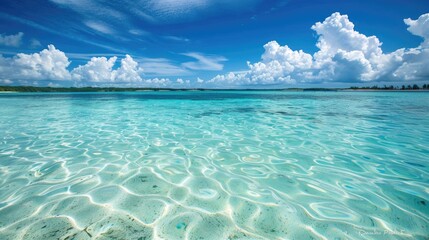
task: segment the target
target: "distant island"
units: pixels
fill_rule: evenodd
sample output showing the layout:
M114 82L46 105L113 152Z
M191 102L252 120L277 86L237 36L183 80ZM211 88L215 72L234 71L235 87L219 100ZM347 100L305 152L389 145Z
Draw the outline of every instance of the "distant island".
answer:
M383 87L379 87L378 85L375 85L371 87L356 87L354 86L350 87L350 89L355 90L429 90L429 84L423 84L421 87L416 84L412 84L414 85L402 85L401 87L392 85L388 86L384 85Z
M376 85L369 87L359 87L353 86L349 88L294 88L272 89L218 89L196 88L149 88L132 88L110 87L46 87L24 86L0 86L0 92L128 92L151 91L220 91L218 90L225 91L429 91L429 84L423 84L421 87L416 84L411 85L393 86L394 85L380 87Z

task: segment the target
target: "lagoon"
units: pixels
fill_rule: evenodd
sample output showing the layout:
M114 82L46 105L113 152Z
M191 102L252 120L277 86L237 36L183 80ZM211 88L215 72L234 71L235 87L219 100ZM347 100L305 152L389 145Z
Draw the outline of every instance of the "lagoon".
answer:
M427 239L429 230L429 92L296 92L274 91L209 91L149 92L86 93L16 93L0 94L0 239L324 239Z

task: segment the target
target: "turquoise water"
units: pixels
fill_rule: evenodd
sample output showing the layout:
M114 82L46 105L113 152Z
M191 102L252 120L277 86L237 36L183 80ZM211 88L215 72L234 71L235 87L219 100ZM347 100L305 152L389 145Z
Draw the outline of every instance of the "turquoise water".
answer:
M9 93L0 95L0 239L366 239L428 239L429 233L429 93L381 92L222 92L207 91L201 92L78 93L28 94Z

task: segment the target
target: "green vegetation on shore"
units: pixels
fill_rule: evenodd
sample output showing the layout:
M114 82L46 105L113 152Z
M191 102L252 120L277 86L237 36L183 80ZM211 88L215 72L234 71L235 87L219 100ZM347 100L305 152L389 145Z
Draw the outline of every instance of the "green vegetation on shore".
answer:
M392 85L380 87L376 85L371 87L359 87L353 86L349 88L297 88L275 89L210 89L198 88L188 89L166 88L132 88L110 87L46 87L24 86L0 86L0 92L127 92L150 91L211 91L215 90L230 91L246 91L250 90L255 91L280 91L278 90L287 91L345 91L350 90L377 91L387 91L391 90L395 91L399 91L403 90L408 91L425 90L429 90L429 84L424 84L421 86L415 85L402 85L401 87Z
M128 88L106 87L45 87L23 86L0 86L0 91L19 92L124 92L147 91L160 91L167 90L171 91L190 90L205 90L203 89L182 89L160 88Z
M366 90L429 90L429 84L423 84L421 87L416 84L412 84L414 85L402 85L401 87L392 85L388 86L384 85L383 87L379 87L378 85L375 85L371 87L357 87L353 86L349 89L357 90L361 90L359 89Z
M286 91L337 91L343 89L333 88L299 88L277 89L215 89L195 88L189 89L167 88L131 88L109 87L47 87L21 86L0 86L0 92L127 92L150 91L220 91L249 91L247 90L256 91L277 91L281 90Z

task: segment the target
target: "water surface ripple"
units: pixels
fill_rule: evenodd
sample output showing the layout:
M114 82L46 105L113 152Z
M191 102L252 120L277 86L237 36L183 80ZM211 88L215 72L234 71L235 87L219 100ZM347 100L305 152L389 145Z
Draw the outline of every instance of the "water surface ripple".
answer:
M429 93L365 92L258 92L208 91L202 92L77 93L60 93L0 94L0 219L0 239L428 239L429 233Z

